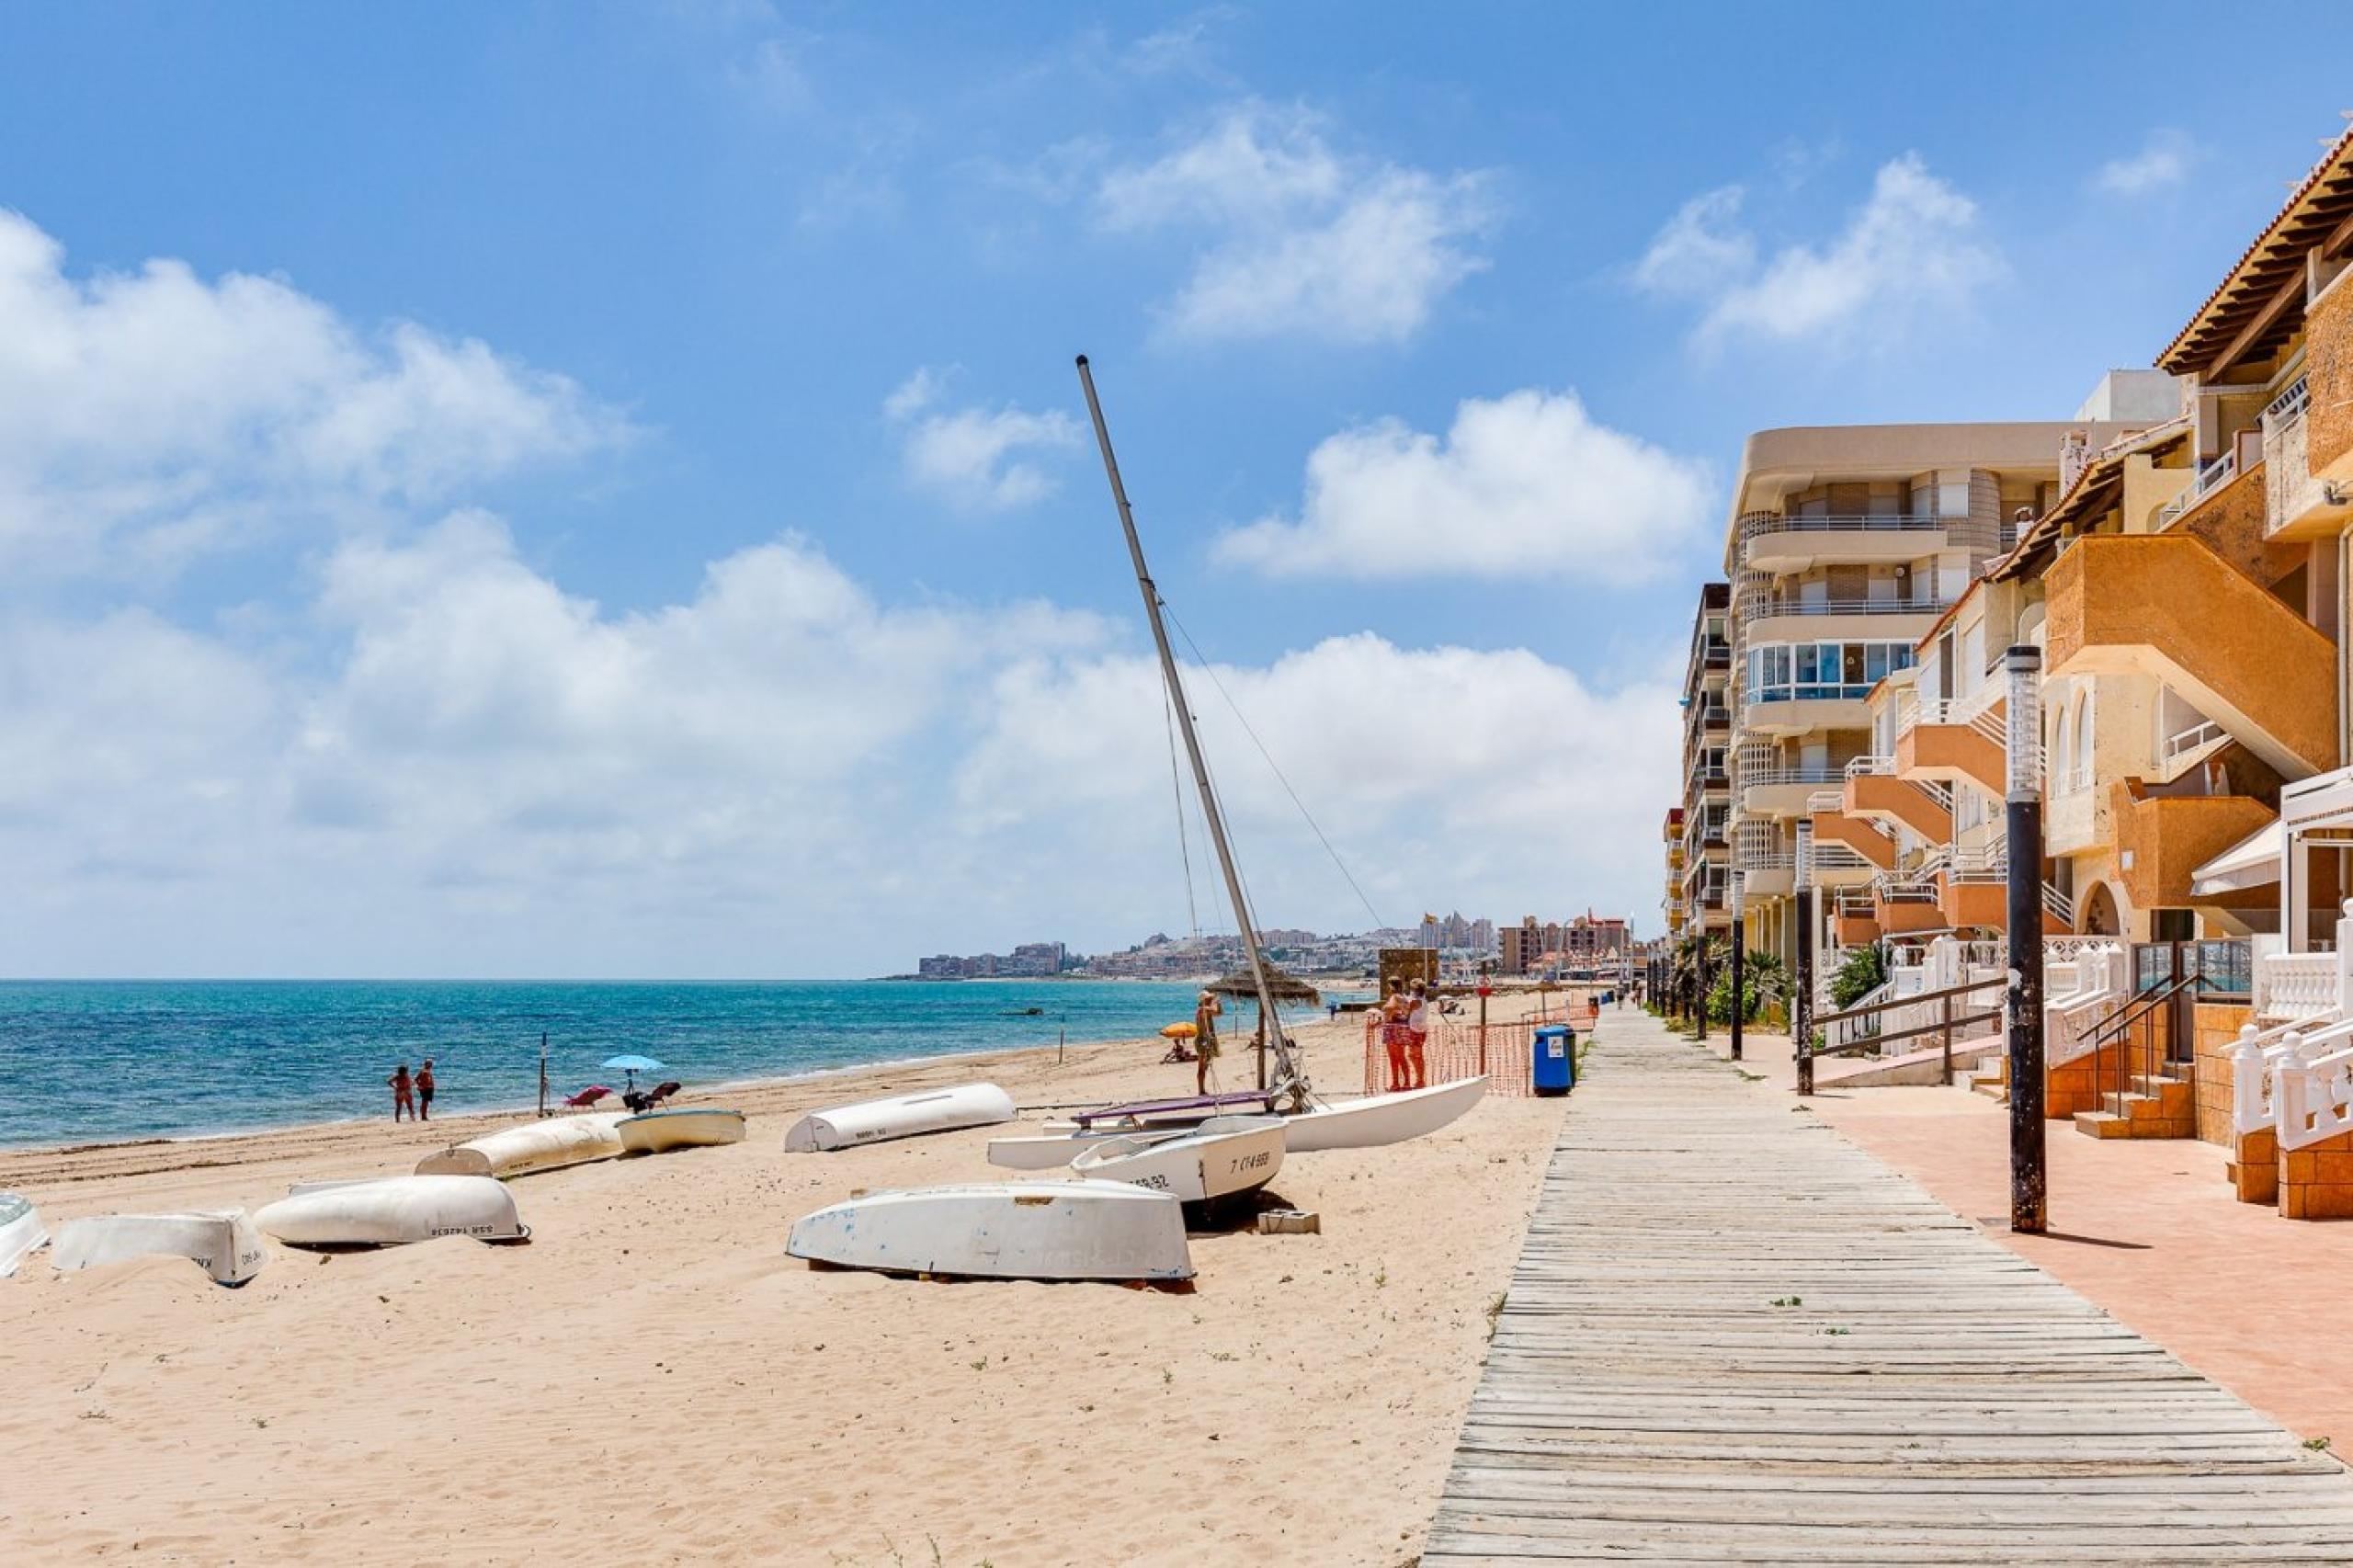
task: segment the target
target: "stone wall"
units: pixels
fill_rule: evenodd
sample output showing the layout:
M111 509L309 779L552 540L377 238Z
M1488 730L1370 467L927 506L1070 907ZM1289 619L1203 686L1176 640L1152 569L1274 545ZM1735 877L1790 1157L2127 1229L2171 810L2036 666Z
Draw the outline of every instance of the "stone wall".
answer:
M2252 1020L2252 1006L2240 1004L2200 1003L2196 1006L2193 1030L2196 1135L2200 1140L2231 1149L2234 1142L2234 1077L2229 1051L2236 1045L2240 1028Z
M2239 573L2268 591L2308 561L2308 550L2304 543L2268 544L2268 508L2263 465L2257 464L2239 474L2182 516L2176 528L2200 539ZM2288 607L2302 615L2306 608L2301 600Z

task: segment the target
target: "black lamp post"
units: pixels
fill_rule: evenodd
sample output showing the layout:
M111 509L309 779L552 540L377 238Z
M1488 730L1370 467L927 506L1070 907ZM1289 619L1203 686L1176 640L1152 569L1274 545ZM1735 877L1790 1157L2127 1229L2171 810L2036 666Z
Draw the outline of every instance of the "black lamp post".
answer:
M1730 1059L1735 1062L1743 1060L1745 996L1744 980L1745 949L1744 907L1744 873L1734 870L1729 874L1728 905L1730 915L1731 964Z
M2007 1039L2011 1146L2011 1226L2014 1233L2042 1233L2047 1230L2047 1175L2045 1166L2043 992L2040 887L2043 848L2040 789L2040 650L2030 644L2009 647L2002 660L2007 682L2006 808L2007 842Z

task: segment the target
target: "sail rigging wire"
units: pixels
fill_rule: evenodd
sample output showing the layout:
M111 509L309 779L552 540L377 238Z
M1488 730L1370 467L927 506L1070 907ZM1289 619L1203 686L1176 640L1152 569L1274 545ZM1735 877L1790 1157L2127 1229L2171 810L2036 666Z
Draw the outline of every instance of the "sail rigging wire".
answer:
M1163 596L1160 600L1161 608L1192 653L1198 667L1207 676L1373 922L1376 929L1386 926L1331 843L1243 712L1218 677L1188 630Z
M1197 940L1201 933L1195 895L1186 815L1187 807L1178 765L1173 710L1165 681L1162 692L1172 783L1184 871L1189 933Z

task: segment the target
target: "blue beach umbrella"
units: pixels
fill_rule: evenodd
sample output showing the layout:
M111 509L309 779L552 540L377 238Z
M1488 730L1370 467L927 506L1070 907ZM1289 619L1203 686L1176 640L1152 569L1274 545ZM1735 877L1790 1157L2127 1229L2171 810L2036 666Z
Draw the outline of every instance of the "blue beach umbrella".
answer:
M635 1074L640 1072L654 1073L663 1070L665 1063L642 1054L621 1054L608 1059L601 1064L604 1071L620 1071L628 1075L630 1088L633 1091Z

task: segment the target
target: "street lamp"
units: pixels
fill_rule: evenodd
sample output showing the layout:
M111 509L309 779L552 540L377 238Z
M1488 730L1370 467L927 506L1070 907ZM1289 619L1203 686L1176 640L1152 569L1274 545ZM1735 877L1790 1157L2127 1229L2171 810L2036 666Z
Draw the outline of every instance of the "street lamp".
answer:
M2043 1233L2047 1227L2047 1182L2045 1166L2043 992L2040 886L2043 852L2040 788L2040 650L2032 645L2013 645L2003 656L2007 702L2006 766L2007 968L2007 1039L2011 1147L2011 1228L2015 1233Z

